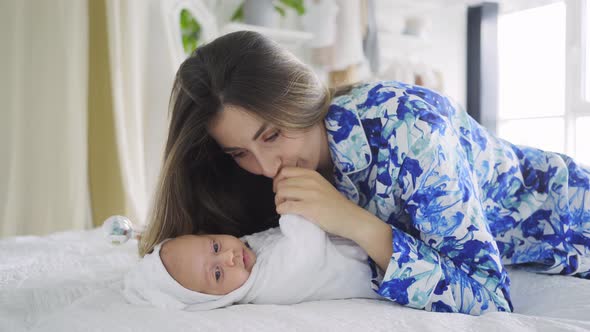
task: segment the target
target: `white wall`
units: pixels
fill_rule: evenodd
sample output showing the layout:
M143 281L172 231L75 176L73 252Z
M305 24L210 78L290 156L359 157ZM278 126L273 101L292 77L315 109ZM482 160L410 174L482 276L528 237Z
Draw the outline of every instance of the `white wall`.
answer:
M466 50L467 18L467 7L462 4L457 4L446 6L422 8L404 7L389 0L377 0L377 17L380 33L379 37L382 55L381 68L385 67L394 58L407 58L414 62L424 63L441 72L443 77L443 92L453 98L462 105L466 106ZM423 39L419 40L399 35L403 29L405 16L417 16L423 18L429 25Z
M442 92L450 96L464 106L466 105L466 40L467 12L466 1L454 0L443 2L434 1L420 2L408 1L376 0L376 7L381 53L381 69L385 69L392 59L404 58L416 63L424 63L442 72L444 88ZM401 36L404 24L404 18L408 15L416 15L425 19L430 26L424 39L417 41ZM221 26L229 22L229 18L240 1L236 0L229 0L221 2L207 0L205 1L216 15L217 23ZM282 27L295 29L299 28L297 19L290 11L287 19L281 22ZM318 73L323 77L322 73Z

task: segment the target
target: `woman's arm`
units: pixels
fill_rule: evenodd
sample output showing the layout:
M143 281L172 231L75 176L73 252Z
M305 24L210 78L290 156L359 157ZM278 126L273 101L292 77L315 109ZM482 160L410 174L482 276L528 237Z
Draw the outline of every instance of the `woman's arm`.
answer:
M366 210L360 208L354 214L348 213L348 218L340 220L345 224L350 225L342 236L348 237L362 247L385 274L378 290L380 295L401 304L430 311L457 312L479 315L489 311L512 311L508 288L509 280L499 260L499 254L491 236L482 223L484 219L478 213L476 208L472 216L480 221L471 220L456 225L453 232L440 232L449 223L445 220L445 215L456 211L443 212L427 221L424 215L417 215L414 224L426 228L428 223L433 223L430 234L424 235L424 239L429 239L432 246L437 244L437 249L393 226L387 224ZM472 209L471 204L479 205L473 200L456 209ZM457 188L451 196L465 196L464 192ZM440 197L430 197L433 205L440 201ZM422 193L423 188L415 190ZM446 174L454 173L450 169ZM481 230L474 227L476 223ZM408 201L415 202L415 198Z
M367 252L367 253L384 272L389 265L392 254L392 234L390 226L369 212L359 207L357 221L349 233L345 236L355 242Z
M349 201L315 171L297 168L284 168L276 182L276 192L277 212L281 214L298 214L317 224L327 232L351 239L361 246L385 273L383 280L379 280L378 294L400 304L429 311L458 312L476 315L489 311L512 311L508 290L509 279L499 260L499 256L491 235L483 225L484 219L475 212L466 221L456 224L451 233L444 231L449 224L445 216L464 209L468 212L468 207L462 206L434 215L429 219L421 212L415 214L414 225L422 231L423 239L416 238L391 225L384 223L374 215ZM413 203L426 188L414 188L417 195L407 201ZM460 189L448 187L455 193L449 196L466 196ZM433 205L440 204L440 197L429 197ZM411 175L401 175L403 182ZM469 205L478 203L471 198ZM452 174L451 169L444 174Z
M275 200L277 213L282 215L289 214L295 214L303 216L308 220L316 224L326 232L353 240L366 251L369 256L385 271L392 254L392 236L390 226L385 223L374 215L350 201L344 196L316 171L300 168L284 167L275 178L273 188L276 193Z
M419 231L419 237L414 237L392 226L392 257L379 288L379 293L402 304L434 311L451 311L477 315L490 311L512 311L509 292L509 279L501 260L495 240L488 227L476 178L467 157L451 119L455 111L445 99L437 97L435 104L424 101L439 95L424 91L409 91L399 102L398 109L390 112L388 120L400 125L390 137L390 151L389 178L385 182L394 183L399 194L401 207L409 216L413 227ZM403 122L395 117L403 113Z

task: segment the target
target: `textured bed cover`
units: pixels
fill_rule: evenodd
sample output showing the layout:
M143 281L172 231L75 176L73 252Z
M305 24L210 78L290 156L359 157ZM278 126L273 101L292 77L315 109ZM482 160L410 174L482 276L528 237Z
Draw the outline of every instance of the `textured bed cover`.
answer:
M0 239L0 331L231 331L406 331L410 330L425 331L471 330L478 331L506 330L511 331L590 331L590 281L571 277L538 275L512 267L508 268L512 280L511 293L516 313L491 313L476 317L460 314L435 313L407 308L391 302L359 299L311 302L288 306L270 305L238 305L222 309L204 312L167 311L155 308L134 306L126 303L120 292L122 276L137 261L136 240L120 246L113 246L106 241L99 228L87 231L65 232L42 237L31 236Z

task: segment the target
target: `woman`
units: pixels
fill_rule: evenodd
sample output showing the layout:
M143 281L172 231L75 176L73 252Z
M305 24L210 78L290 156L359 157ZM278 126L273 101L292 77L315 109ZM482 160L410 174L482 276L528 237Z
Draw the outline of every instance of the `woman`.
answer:
M189 233L226 233L239 236L275 226L277 214L298 214L314 222L326 231L355 241L369 254L374 288L380 295L403 305L434 311L460 312L476 315L489 311L513 311L509 291L509 278L503 264L527 264L535 271L588 277L588 260L583 258L590 250L590 170L582 168L568 157L535 149L515 146L488 133L447 98L427 89L395 82L362 84L332 93L324 88L310 69L272 42L253 32L238 32L223 36L197 49L179 68L171 97L172 115L163 168L151 222L140 244L140 255L144 255L163 239Z

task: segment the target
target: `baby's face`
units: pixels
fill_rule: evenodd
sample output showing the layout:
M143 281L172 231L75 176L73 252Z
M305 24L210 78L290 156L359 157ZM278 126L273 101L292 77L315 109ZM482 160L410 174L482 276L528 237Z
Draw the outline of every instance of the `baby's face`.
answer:
M202 293L216 295L223 295L227 294L243 285L248 278L256 260L256 254L236 237L228 235L186 235L164 242L160 252L160 256L169 274L185 288Z

